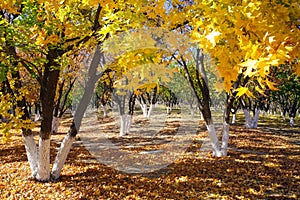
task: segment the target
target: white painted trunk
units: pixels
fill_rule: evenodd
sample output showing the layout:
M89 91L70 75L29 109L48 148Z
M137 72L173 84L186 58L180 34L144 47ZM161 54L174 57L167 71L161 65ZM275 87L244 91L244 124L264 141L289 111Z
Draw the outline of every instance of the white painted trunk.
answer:
M36 113L34 118L34 122L37 122L40 118L40 113L38 113L40 112Z
M147 104L142 104L142 107L143 117L145 117L146 119L147 115Z
M219 141L216 133L214 124L209 124L211 125L207 125L208 134L210 139L211 144L213 151L213 156L221 157L222 155L222 154L219 147Z
M261 110L259 109L257 109L255 113L255 115L252 122L252 128L257 128L258 127L258 123L259 117Z
M58 131L59 126L61 118L55 117L53 115L52 126L52 133L57 133Z
M37 179L41 181L48 181L50 177L50 139L42 140L40 137L39 144L39 149L38 166Z
M228 144L229 136L229 132L230 124L228 124L225 122L224 121L222 133L222 137L221 152L223 156L227 156Z
M28 162L29 162L31 171L32 173L32 178L36 177L38 169L38 153L36 144L34 140L33 135L31 135L23 137L23 139L25 146Z
M139 101L139 106L140 106L143 113L143 117L147 117L147 104L143 103L140 103Z
M107 108L105 104L103 107L103 117L107 117Z
M166 107L167 110L167 114L170 114L170 107Z
M235 124L236 120L236 114L233 114L232 119L232 124Z
M253 128L253 124L254 120L253 117L250 116L250 120L249 125L250 123L250 128Z
M250 128L251 126L251 122L250 111L246 109L242 110L244 111L245 121L245 126L246 128Z
M121 115L120 118L120 132L119 136L121 137L124 136L124 135L129 133L130 129L131 123L132 120L130 115L124 114L125 115Z
M122 137L125 133L125 123L126 119L125 121L125 115L121 115L120 118L120 131L119 136Z
M128 134L130 133L130 130L132 122L132 115L127 115L126 122L126 128L125 133Z
M292 117L290 117L290 126L294 126L294 118Z
M53 165L51 174L54 179L55 179L59 178L61 171L66 160L69 152L71 148L74 141L75 141L75 137L71 137L71 136L67 134L62 142L56 157Z
M147 114L147 118L150 118L151 115L153 110L154 105L152 103L150 106Z

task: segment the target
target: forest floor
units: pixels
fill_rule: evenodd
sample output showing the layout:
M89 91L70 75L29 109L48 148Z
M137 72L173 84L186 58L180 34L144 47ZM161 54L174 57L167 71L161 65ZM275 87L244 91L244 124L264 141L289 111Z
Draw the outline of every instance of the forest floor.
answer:
M29 179L30 171L21 135L14 135L9 143L0 143L0 199L140 199L294 199L300 199L300 120L296 121L297 126L290 128L287 122L283 123L281 119L261 116L258 129L244 129L242 119L230 127L230 134L228 156L220 158L212 157L208 147L206 129L202 121L193 135L182 131L177 138L174 133L180 131L180 127L185 125L175 116L166 118L165 122L156 124L160 126L159 131L150 130L149 121L139 117L134 117L132 133L123 137L118 137L118 128L113 117L104 118L100 117L97 124L91 122L87 116L82 130L72 148L60 177L56 182L42 183ZM57 134L52 134L51 149L51 163L53 163L57 151L70 123L71 118L64 118ZM100 134L89 136L90 130L101 130Z

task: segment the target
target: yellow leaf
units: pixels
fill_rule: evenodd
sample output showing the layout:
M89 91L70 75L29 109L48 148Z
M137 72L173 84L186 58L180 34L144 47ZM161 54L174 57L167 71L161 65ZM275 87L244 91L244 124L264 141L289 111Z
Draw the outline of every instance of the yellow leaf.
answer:
M221 36L221 33L217 31L213 30L215 31L213 31L206 36L207 39L211 42L213 47L216 45L215 37L219 36L220 34Z
M261 94L265 96L264 93L265 92L261 89L260 88L259 86L256 86L255 89L257 91Z
M257 62L259 61L255 60L249 59L248 60L244 62L239 64L240 66L248 68L247 69L245 73L244 72L245 77L248 76L250 77L254 75L253 72L253 68L254 70L257 66Z
M267 80L265 81L269 88L269 89L274 90L279 90L279 89L275 87L273 83Z
M235 95L238 97L240 97L245 94L248 90L249 89L245 87L241 87L239 88L238 88L234 91L239 92Z
M247 90L246 93L247 96L252 98L256 98L255 97L251 91Z
M297 76L300 76L300 62L297 62L299 63L295 65L295 71Z

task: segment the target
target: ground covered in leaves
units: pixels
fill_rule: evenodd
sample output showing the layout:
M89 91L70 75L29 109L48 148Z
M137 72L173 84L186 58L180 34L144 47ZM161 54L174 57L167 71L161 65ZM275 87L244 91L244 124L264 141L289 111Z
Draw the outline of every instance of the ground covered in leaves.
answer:
M250 130L243 127L241 122L236 125L231 126L228 156L223 158L212 158L208 152L199 152L206 134L204 126L200 126L198 133L194 140L181 158L170 164L166 167L154 172L142 174L131 174L119 171L109 166L99 163L85 147L78 138L69 154L67 162L63 169L60 179L56 182L42 183L29 179L30 171L26 156L25 149L20 136L14 136L11 143L0 144L0 199L300 199L300 125L291 128L284 124L280 120L263 118L260 122L258 129ZM64 135L70 120L65 118L59 133L52 136L51 162L53 162L56 152ZM134 143L136 139L131 140L129 135L121 139L112 137L112 142L125 144L129 142ZM132 151L145 151L139 146ZM113 125L107 123L107 127Z

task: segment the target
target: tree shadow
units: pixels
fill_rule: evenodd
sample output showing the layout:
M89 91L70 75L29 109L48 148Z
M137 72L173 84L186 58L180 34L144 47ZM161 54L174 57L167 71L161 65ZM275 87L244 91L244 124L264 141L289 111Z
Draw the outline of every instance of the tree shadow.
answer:
M8 147L4 145L2 145L2 147L0 150L0 154L1 162L2 164L16 162L20 162L27 161L26 153L24 145L15 145L12 147Z

